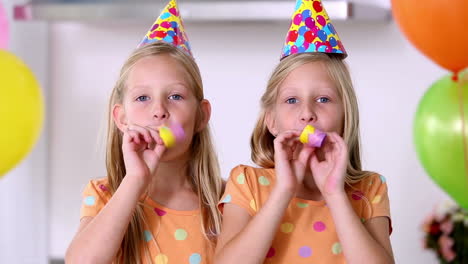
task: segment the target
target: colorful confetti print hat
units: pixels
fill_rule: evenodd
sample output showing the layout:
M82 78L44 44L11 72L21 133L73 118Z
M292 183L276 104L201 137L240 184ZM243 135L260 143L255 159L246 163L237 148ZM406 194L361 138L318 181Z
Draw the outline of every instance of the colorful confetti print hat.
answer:
M297 0L295 10L293 14L290 28L286 38L285 44L282 52L281 59L295 53L313 52L317 52L335 54L342 54L343 59L347 56L346 52L335 29L332 24L326 11L322 5L321 0Z
M171 0L169 2L148 32L138 46L139 47L152 43L159 41L163 41L181 49L188 54L193 57L187 35L185 31L183 21L180 15L179 9L176 0Z

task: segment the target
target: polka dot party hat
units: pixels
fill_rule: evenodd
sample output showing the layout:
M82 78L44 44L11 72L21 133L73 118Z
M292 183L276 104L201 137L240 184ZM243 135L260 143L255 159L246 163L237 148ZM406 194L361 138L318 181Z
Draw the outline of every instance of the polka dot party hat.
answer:
M342 54L344 59L347 55L347 54L335 29L332 24L328 15L320 0L297 0L296 6L291 21L290 29L287 34L285 44L282 52L281 59L291 54L309 52L316 52Z
M163 41L181 49L188 54L193 57L188 39L184 27L183 21L180 15L178 6L176 0L171 0L169 2L143 39L138 46L138 47L159 41Z

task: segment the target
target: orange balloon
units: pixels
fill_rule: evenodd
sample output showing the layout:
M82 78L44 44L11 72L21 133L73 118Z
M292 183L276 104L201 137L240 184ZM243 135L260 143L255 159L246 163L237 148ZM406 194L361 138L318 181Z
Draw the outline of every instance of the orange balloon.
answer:
M468 0L392 0L392 5L393 15L403 32L413 45L423 53L439 65L454 72L459 72L468 66Z

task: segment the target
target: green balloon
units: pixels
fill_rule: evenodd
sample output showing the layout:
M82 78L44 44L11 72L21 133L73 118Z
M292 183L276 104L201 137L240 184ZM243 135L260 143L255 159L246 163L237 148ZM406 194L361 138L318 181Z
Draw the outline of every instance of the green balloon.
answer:
M414 139L418 155L422 164L429 176L463 208L468 209L468 168L465 167L465 157L462 124L465 126L465 142L468 142L468 82L454 82L450 76L445 76L434 83L424 95L417 109L414 125ZM463 123L460 108L460 104L462 104L464 115L464 121ZM463 92L463 99L460 95L460 87Z

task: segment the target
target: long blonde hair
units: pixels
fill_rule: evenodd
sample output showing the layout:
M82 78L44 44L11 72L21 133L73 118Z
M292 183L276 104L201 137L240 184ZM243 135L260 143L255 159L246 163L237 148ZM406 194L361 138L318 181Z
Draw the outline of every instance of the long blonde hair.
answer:
M268 130L265 119L267 112L271 110L277 98L279 88L281 84L292 71L302 65L312 62L319 62L324 64L330 77L337 87L339 95L342 99L344 110L344 122L343 137L348 146L349 156L349 161L347 167L347 175L345 180L348 185L355 184L372 173L362 170L361 163L360 149L359 128L359 114L357 100L347 65L341 58L321 53L301 53L288 56L281 61L274 70L268 82L266 90L261 99L261 108L260 115L251 137L251 159L258 165L265 168L274 168L274 152L273 141L275 137Z
M112 109L115 104L122 103L125 93L128 75L134 65L142 58L164 54L168 54L185 68L190 87L198 102L204 100L202 81L199 69L193 58L177 48L164 42L157 42L136 49L127 60L122 67L119 78L112 92L109 105L106 159L107 177L111 194L116 191L126 174L122 150L122 133L115 124L112 117ZM221 228L221 217L216 205L222 194L222 181L219 170L219 166L212 142L209 128L207 125L204 129L194 134L190 148L191 156L187 166L193 190L198 194L202 221L201 231L212 246ZM124 237L115 261L119 263L143 263L141 255L143 251L148 257L148 246L143 246L145 218L142 201L137 206ZM196 128L203 117L203 112L199 104L196 114Z

